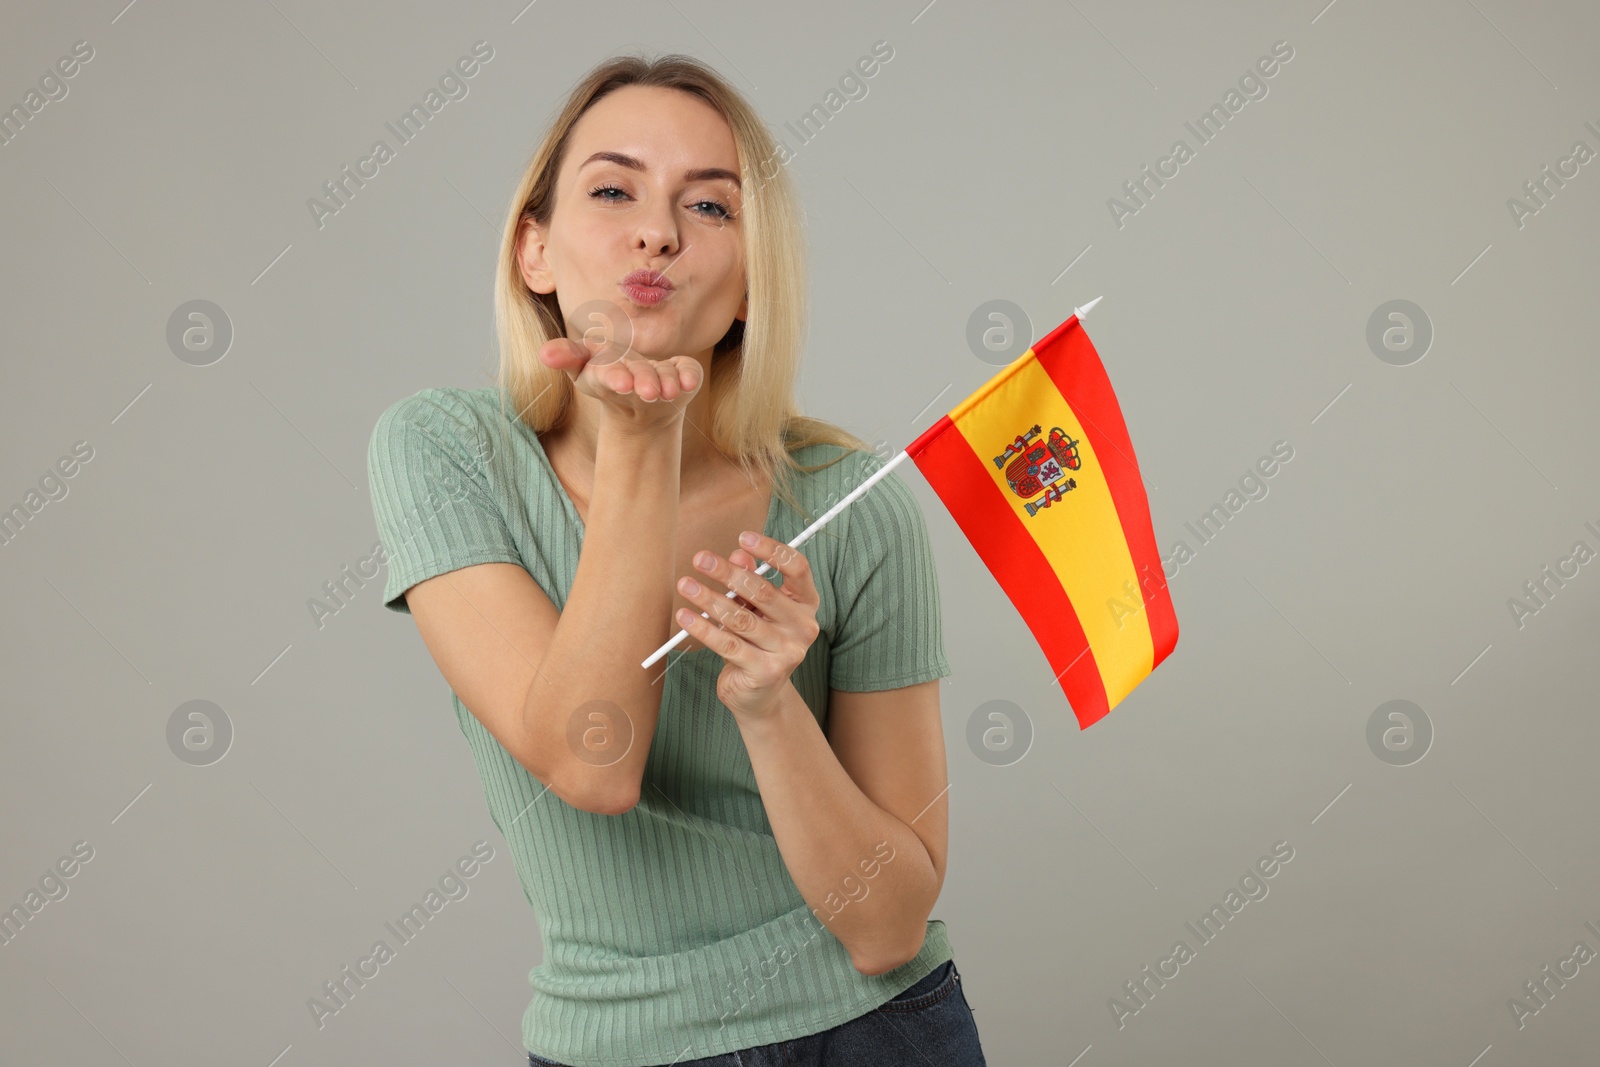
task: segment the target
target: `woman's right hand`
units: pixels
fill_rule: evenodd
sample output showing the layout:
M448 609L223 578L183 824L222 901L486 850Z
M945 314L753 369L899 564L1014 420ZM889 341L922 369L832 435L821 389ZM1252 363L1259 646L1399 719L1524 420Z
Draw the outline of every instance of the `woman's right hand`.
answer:
M655 361L629 349L617 358L615 344L586 338L582 343L566 338L552 338L539 348L539 358L545 365L566 371L578 391L604 402L606 415L633 432L653 433L679 428L686 406L702 385L703 370L697 359L684 355Z

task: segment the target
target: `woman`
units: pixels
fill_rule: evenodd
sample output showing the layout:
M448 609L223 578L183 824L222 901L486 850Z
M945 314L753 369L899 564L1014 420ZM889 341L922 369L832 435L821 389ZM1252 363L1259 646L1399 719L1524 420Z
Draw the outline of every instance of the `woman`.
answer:
M944 879L948 810L937 679L947 676L936 577L922 516L908 486L892 472L797 551L785 544L883 462L860 438L796 412L792 398L804 315L799 212L764 125L737 92L692 58L610 59L576 86L523 175L503 238L496 292L502 370L497 388L421 390L382 414L368 450L374 509L389 557L385 605L411 614L444 679L545 944L522 1029L530 1064L617 1067L675 1064L984 1063L943 922L927 918ZM685 624L690 638L647 669L639 664Z

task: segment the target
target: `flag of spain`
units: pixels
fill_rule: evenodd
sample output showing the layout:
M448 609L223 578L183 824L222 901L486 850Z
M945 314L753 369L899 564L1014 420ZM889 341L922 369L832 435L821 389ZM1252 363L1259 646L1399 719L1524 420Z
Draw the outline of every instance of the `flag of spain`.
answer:
M905 448L1033 632L1083 729L1105 716L1173 651L1179 631L1151 524L1147 495L1120 408L1096 350L1075 315L1032 346Z

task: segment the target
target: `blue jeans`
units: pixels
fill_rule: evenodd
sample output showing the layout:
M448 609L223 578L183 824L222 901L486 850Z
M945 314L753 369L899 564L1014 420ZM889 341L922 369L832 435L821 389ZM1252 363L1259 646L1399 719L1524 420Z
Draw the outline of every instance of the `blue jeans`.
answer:
M972 1011L962 992L960 974L952 960L943 963L910 988L866 1014L819 1033L796 1039L692 1060L682 1060L660 1067L883 1067L887 1065L935 1063L943 1067L987 1067ZM529 1067L567 1067L528 1052Z

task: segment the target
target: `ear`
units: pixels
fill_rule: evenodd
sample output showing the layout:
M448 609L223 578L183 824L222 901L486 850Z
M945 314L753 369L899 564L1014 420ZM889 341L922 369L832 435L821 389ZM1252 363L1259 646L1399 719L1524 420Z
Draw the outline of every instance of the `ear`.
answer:
M748 297L748 290L747 288L744 298L735 314L736 319L742 321L747 321L749 300Z
M555 281L546 256L545 233L536 221L529 217L520 221L517 245L517 255L520 272L525 283L534 293L547 294L555 292Z

